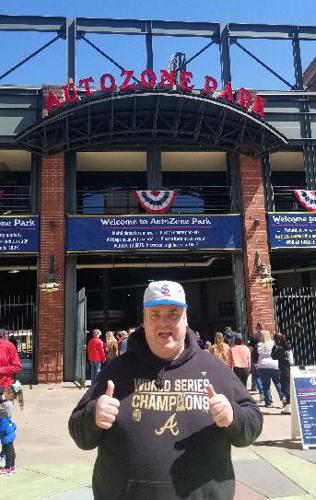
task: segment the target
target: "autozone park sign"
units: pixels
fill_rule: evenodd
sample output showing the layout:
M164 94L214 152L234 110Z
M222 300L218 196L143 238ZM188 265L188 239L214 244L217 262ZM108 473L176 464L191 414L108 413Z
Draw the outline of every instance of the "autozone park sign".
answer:
M99 82L99 89L106 94L110 94L116 92L130 92L142 89L161 89L176 90L187 93L192 92L194 88L192 72L186 71L182 71L178 72L161 69L159 75L152 69L144 69L138 78L134 76L134 70L122 70L120 82L117 82L114 76L110 73L106 73L101 76ZM264 115L264 106L265 100L259 95L254 95L248 90L242 87L236 91L234 91L230 82L225 85L223 89L218 90L218 83L216 79L209 75L204 76L204 85L200 92L202 95L224 100L238 105L245 110L249 111L262 118ZM73 104L81 101L75 82L72 82L62 87L63 96L60 98L54 91L49 91L47 101L47 109L48 113L62 107L67 103ZM85 98L92 96L94 91L90 86L96 81L90 76L79 80L78 84L78 88L83 89Z

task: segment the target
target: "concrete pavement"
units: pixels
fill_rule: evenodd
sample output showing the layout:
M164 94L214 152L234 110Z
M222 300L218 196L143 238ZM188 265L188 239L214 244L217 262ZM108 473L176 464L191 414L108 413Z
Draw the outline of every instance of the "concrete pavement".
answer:
M18 434L16 442L17 462L18 471L15 476L0 476L1 491L5 491L5 500L31 500L44 499L67 500L92 500L91 481L92 469L96 451L82 451L77 448L69 436L67 426L68 418L72 409L83 394L83 390L70 383L52 385L36 385L31 389L25 385L25 408L23 412L15 408L14 419L18 427ZM316 450L302 450L299 441L290 440L290 416L280 414L281 406L278 402L273 408L262 408L264 416L264 430L255 445L242 449L233 448L233 458L237 482L235 500L256 500L270 498L277 500L307 500L316 499Z

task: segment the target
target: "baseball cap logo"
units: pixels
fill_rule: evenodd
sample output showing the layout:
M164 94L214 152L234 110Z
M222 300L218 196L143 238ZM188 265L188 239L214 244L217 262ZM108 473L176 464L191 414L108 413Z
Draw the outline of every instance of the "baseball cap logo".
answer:
M152 281L148 286L145 291L144 296L144 307L150 307L162 305L175 305L183 308L187 308L185 293L180 283L169 281Z
M163 285L161 288L161 292L163 296L170 296L170 291L167 285Z

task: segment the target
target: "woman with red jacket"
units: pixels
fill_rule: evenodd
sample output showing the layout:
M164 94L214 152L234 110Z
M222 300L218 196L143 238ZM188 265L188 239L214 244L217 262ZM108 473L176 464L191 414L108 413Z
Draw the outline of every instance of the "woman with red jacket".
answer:
M101 336L101 332L99 329L95 329L92 331L93 337L88 341L87 351L88 359L90 363L91 367L91 385L93 385L96 380L97 376L101 369L102 364L105 360L105 355L102 341L99 337Z
M0 385L4 391L8 385L12 385L14 381L14 377L16 373L21 371L21 362L19 356L15 347L12 343L4 339L0 333Z

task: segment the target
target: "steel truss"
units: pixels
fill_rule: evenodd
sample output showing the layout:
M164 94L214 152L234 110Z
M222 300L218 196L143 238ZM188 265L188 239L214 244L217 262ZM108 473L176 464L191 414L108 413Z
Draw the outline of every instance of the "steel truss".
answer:
M150 92L140 91L128 94L115 94L107 96L100 92L76 105L71 105L62 111L21 133L17 138L18 142L26 148L44 154L48 154L60 151L96 150L103 147L144 147L155 144L162 146L185 146L192 145L202 149L214 149L251 154L262 154L269 150L274 150L287 143L285 137L265 122L254 115L242 110L239 106L227 103L221 100L173 91L154 91Z
M0 31L26 31L51 32L66 40L67 46L67 78L75 80L76 45L79 39L83 39L92 46L92 42L88 41L87 34L102 34L140 36L144 36L147 62L147 68L153 68L153 37L162 36L185 37L195 37L208 39L208 44L187 60L187 65L214 43L218 44L220 49L220 61L223 84L231 80L230 46L235 43L251 57L273 74L284 82L297 90L304 90L303 83L300 41L316 41L316 26L249 24L223 24L207 22L197 22L119 19L49 17L35 16L10 16L2 15L0 19ZM293 65L295 72L295 83L291 84L259 58L243 47L239 41L245 39L290 40L293 48ZM8 74L35 55L35 53L5 72ZM122 67L119 63L109 56L104 54L115 66ZM102 50L95 46L95 50L102 54ZM44 50L43 46L39 51Z

